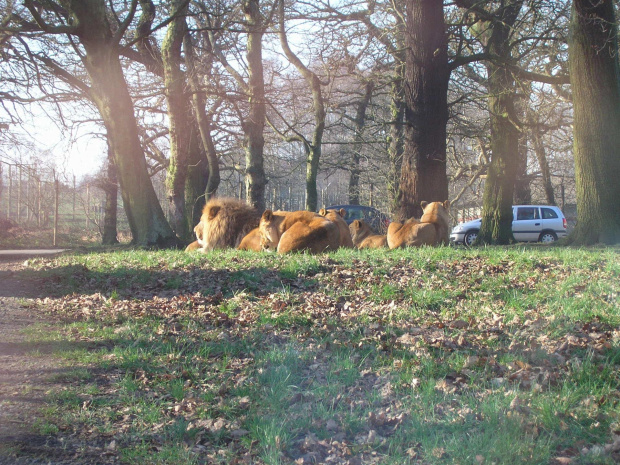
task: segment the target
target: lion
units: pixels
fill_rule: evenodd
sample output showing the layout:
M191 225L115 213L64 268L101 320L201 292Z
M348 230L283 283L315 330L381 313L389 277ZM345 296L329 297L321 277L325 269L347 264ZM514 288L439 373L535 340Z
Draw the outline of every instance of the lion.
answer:
M404 223L393 222L388 227L387 242L390 249L409 246L416 247L424 245L433 245L448 244L449 240L449 217L448 213L449 201L443 202L433 202L429 203L425 201L421 202L423 210L423 214L419 221L411 218Z
M253 251L259 252L263 250L261 242L261 235L258 226L249 232L246 236L244 236L237 248L240 250L244 250Z
M198 240L196 240L188 245L185 249L185 252L188 252L201 249L202 247Z
M262 239L262 247L266 250L276 251L283 254L290 252L307 250L313 253L318 253L330 250L336 250L340 242L340 232L335 223L313 212L303 211L290 212L266 210L261 217L259 226Z
M254 208L238 200L230 198L216 198L208 201L204 208L200 221L194 229L198 241L204 252L212 250L237 247L245 236L253 229L257 227L261 217L259 212Z
M377 235L367 223L361 220L355 220L349 225L350 235L351 235L353 244L359 249L370 248L380 248L387 247L387 239L386 235Z
M333 209L327 210L323 208L319 210L319 215L324 217L336 224L339 230L340 238L340 247L353 248L354 246L349 228L344 219L346 213L346 209L334 210Z

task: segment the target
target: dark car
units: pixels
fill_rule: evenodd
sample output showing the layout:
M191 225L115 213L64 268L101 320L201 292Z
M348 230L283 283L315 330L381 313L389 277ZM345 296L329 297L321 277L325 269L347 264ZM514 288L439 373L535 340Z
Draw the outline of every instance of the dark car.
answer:
M385 234L390 221L389 217L378 210L372 207L356 205L336 205L327 207L328 210L338 210L343 209L347 212L344 218L347 224L351 224L355 220L362 220L371 226L372 229L381 234Z

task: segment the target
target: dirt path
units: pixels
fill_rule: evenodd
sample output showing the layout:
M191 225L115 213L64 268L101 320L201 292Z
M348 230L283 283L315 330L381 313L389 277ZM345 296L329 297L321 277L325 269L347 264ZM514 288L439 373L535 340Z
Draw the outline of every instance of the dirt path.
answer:
M41 344L29 342L24 330L46 321L37 315L32 305L34 298L39 297L40 287L37 283L17 278L16 273L23 269L23 259L0 260L0 465L9 464L62 464L75 463L64 451L56 436L37 434L34 426L37 420L39 410L45 406L47 394L61 385L53 381L55 375L63 370L60 360L49 355L52 347Z

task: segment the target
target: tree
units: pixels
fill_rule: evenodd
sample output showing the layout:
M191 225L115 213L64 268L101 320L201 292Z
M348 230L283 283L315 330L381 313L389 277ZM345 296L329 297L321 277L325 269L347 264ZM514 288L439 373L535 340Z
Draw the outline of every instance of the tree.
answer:
M312 140L299 136L293 139L303 143L306 154L306 201L305 208L309 211L316 211L318 207L317 178L322 150L322 142L326 121L326 111L322 88L326 83L322 82L319 76L304 64L299 58L291 49L288 42L285 25L284 0L278 0L279 6L279 32L280 42L285 55L289 61L294 65L305 80L311 92L312 96L314 116L314 126L312 134Z
M145 245L169 246L177 244L177 240L164 215L149 177L144 152L140 144L134 109L119 57L119 43L134 17L138 2L133 0L124 20L114 29L110 22L109 10L104 0L70 0L60 3L49 1L42 3L26 0L24 4L31 17L25 17L26 10L14 11L11 25L2 27L14 35L36 32L42 33L44 37L55 36L68 36L71 40L77 40L82 47L75 45L73 49L78 55L88 76L89 86L44 53L49 50L41 48L35 58L42 65L51 69L53 73L78 88L87 95L97 108L105 125L118 174L123 201L134 243Z
M613 0L602 0L595 2L588 0L573 0L569 44L569 66L574 108L574 148L578 219L577 225L570 238L574 244L592 244L597 242L612 244L620 242L620 158L620 72L618 58L617 28Z
M245 172L246 200L259 210L265 209L265 187L267 183L264 167L264 129L266 117L266 106L262 51L262 42L266 29L270 24L273 11L265 18L260 8L260 0L244 0L243 5L244 18L243 23L244 32L247 37L245 54L246 58L245 68L247 72L247 78L242 75L236 67L232 65L218 43L218 39L213 28L209 28L208 37L210 42L209 46L221 64L234 79L247 104L247 109L238 111L242 129L244 134L243 146L245 154ZM231 18L230 22L238 21L238 18ZM233 105L238 106L239 102L234 100ZM235 55L235 60L240 58Z
M106 175L101 182L101 187L105 194L105 206L103 226L102 237L102 244L107 245L117 244L119 242L117 236L117 209L118 179L116 167L114 164L114 159L113 154L108 145L108 154Z
M421 215L420 201L443 201L448 199L448 187L446 171L446 127L448 118L447 103L448 84L450 73L447 52L447 36L444 18L443 2L432 0L408 0L406 15L406 39L407 43L404 92L406 105L405 110L405 146L400 178L398 218L403 219Z
M506 244L514 240L512 233L512 208L517 167L519 143L519 132L515 122L516 117L515 102L515 84L513 76L509 68L505 63L512 61L512 50L509 39L524 0L515 0L502 5L496 13L498 21L478 23L481 27L490 29L483 32L488 38L485 45L488 53L503 59L498 63L493 60L487 62L488 82L488 102L491 125L491 145L492 157L486 180L483 198L483 211L481 229L476 242L500 244Z
M166 101L169 123L170 145L170 152L166 182L167 192L170 208L171 225L178 236L188 242L190 238L190 234L185 199L189 162L192 156L191 152L199 150L197 144L192 144L193 131L190 97L186 91L187 85L185 74L181 67L183 63L183 58L181 52L184 39L188 33L186 19L188 1L184 0L170 0L171 17L166 34L162 42L161 53Z
M358 101L356 113L354 120L354 132L353 151L348 192L349 204L355 205L359 205L360 195L359 189L361 152L363 144L363 131L366 119L366 111L371 99L375 84L373 80L368 80L364 86L364 96Z

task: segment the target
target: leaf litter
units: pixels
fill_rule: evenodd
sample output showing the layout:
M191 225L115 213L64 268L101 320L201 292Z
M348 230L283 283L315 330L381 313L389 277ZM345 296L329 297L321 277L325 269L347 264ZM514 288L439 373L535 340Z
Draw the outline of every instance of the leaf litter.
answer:
M85 266L77 266L73 278L81 292L38 300L38 308L66 322L81 322L96 330L71 329L66 336L110 348L102 357L107 368L96 367L98 394L79 394L86 411L103 398L112 405L92 414L98 418L107 416L104 427L84 428L81 422L63 424L62 433L77 437L115 459L145 443L158 451L180 437L188 456L198 463L268 463L272 451L285 463L381 463L389 456L402 457L403 463L454 463L454 447L432 445L426 437L417 438L413 427L422 423L481 425L487 416L475 406L494 396L508 397L500 413L519 426L522 435L559 445L549 454L558 463L578 463L594 455L614 461L620 458L617 432L620 428L618 369L617 278L611 271L584 269L553 258L536 256L529 265L509 258L496 262L481 254L414 265L406 258L370 261L319 256L315 267L297 275L267 266L260 259L234 262L228 269L208 262L149 270L150 277L127 276L122 290L114 273L98 275ZM557 431L542 423L542 396L560 397L563 387L587 368L600 372L607 370L616 387L573 412L558 412ZM561 287L569 299L582 299L588 285L571 285L587 276L589 283L598 280L611 288L595 298L605 313L617 317L614 322L597 315L587 318L570 318L552 310L550 301L528 302L513 310L506 297L537 294L547 286ZM268 401L279 385L264 373L275 377L282 365L266 363L264 356L275 350L296 350L298 360L287 367L290 384L283 383L285 411L281 412ZM156 345L157 350L137 369L113 348ZM600 440L564 447L565 437L586 419ZM292 429L266 438L256 432L270 419ZM128 378L134 386L129 402L119 386ZM150 404L152 422L135 407L141 402ZM63 280L52 274L47 285L62 290ZM469 459L476 463L491 463L480 450ZM111 328L115 337L103 343L99 330ZM56 262L42 260L37 267L54 271ZM388 298L376 291L389 283ZM274 383L270 393L263 377ZM429 395L434 405L423 405Z

